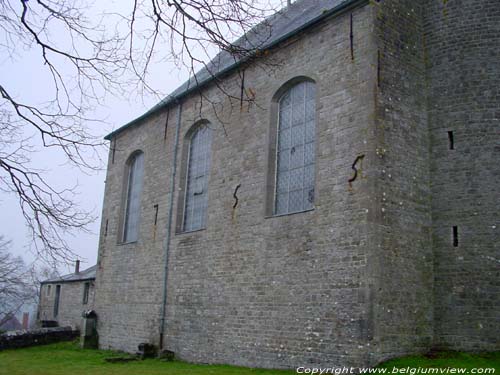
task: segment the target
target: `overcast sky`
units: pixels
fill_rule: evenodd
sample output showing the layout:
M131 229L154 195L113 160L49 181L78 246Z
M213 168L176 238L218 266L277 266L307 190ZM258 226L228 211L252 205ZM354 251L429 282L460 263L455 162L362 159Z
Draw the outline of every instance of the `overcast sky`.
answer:
M45 170L50 170L50 181L56 186L63 187L78 184L78 195L77 199L83 209L93 211L99 218L88 228L94 233L90 234L80 233L74 238L70 238L69 242L76 253L80 255L84 262L82 268L95 264L97 256L97 247L100 224L100 218L104 191L105 169L91 175L84 174L81 170L64 163L64 159L57 153L44 150L37 154L37 163ZM29 234L19 208L16 196L0 192L0 205L1 213L0 217L1 233L12 241L11 251L16 254L22 255L26 261L32 261L35 257L28 251L30 241ZM108 98L101 108L96 108L95 117L100 118L106 118L106 123L99 126L94 126L93 133L103 137L112 130L117 128L140 115L155 104L156 100L152 98L145 98L144 104L138 97L136 101L128 101L124 99ZM9 82L11 77L16 80L14 87L19 91L24 92L37 93L46 83L43 76L35 74L40 67L31 65L31 59L25 59L14 66L2 67L13 74L3 80ZM158 78L164 85L172 90L180 84L188 76L171 71L172 67L165 66L162 68L158 67ZM65 273L68 269L63 267L60 271ZM106 150L102 156L107 160Z
M91 175L87 175L75 168L64 164L64 159L57 153L45 149L36 154L35 165L48 171L50 182L59 187L70 187L77 183L79 194L77 198L82 208L93 211L99 218L89 227L93 234L80 234L68 240L73 249L83 260L82 269L94 265L97 258L97 249L104 189L105 169ZM20 97L33 103L40 103L47 99L43 89L50 86L50 78L40 61L40 49L18 50L16 58L10 59L5 56L0 56L0 80ZM92 133L103 137L111 131L139 116L155 104L158 100L153 97L140 97L131 92L126 99L107 96L100 107L94 109L93 117L107 120L102 125L90 124ZM28 262L32 262L35 258L29 251L30 239L15 196L0 192L0 216L1 234L12 241L11 252L22 256ZM155 83L165 93L169 93L188 78L188 72L179 70L173 63L164 62L155 64L152 71ZM118 12L128 12L131 5L126 1L105 1L107 7L111 6ZM64 273L70 272L71 266L61 266L59 272ZM286 1L273 0L276 5ZM102 7L101 2L96 2L95 7ZM107 155L105 151L102 156L107 161Z

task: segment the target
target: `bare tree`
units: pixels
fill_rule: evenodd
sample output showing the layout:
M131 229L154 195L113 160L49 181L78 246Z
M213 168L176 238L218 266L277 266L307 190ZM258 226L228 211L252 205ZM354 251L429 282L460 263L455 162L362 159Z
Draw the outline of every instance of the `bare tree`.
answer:
M17 51L24 50L32 51L38 60L41 74L49 75L51 84L44 89L46 97L41 105L15 93L15 88L0 78L0 189L17 196L20 208L31 234L33 247L38 255L52 262L73 260L75 256L65 240L67 233L86 229L95 216L82 210L75 204L74 187L59 188L50 184L45 171L36 168L33 163L34 155L44 149L56 149L71 164L87 171L100 167L99 151L102 143L89 128L99 122L90 115L101 102L106 94L122 95L134 92L161 97L162 93L152 82L150 75L151 65L168 60L187 70L193 78L195 86L200 83L194 73L202 67L209 76L217 79L218 65L206 64L217 51L238 61L255 58L270 32L263 21L274 9L268 0L130 0L128 10L110 9L101 12L87 0L0 0L0 54L12 62L24 57ZM215 79L216 84L229 98L242 100L246 91L229 92ZM260 37L235 39L260 23Z
M32 273L21 257L14 257L9 251L10 241L5 240L4 237L0 236L0 326L11 317L18 313L23 306L36 303L38 294L38 284L33 283Z

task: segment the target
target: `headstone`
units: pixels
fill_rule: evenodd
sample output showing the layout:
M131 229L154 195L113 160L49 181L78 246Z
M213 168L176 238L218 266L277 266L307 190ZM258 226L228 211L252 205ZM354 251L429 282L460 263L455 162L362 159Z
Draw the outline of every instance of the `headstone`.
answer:
M88 310L83 313L82 323L81 338L80 343L81 341L81 347L85 349L98 349L97 319L97 314L92 310Z

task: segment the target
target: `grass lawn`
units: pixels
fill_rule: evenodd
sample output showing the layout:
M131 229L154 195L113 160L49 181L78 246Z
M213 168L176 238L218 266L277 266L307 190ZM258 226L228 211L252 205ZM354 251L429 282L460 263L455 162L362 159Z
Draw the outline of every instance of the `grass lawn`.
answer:
M294 371L252 369L223 365L197 365L180 362L165 362L154 359L121 363L107 363L103 359L112 357L123 356L123 354L110 351L81 349L74 343L60 343L13 350L0 351L0 375L8 375L99 375L224 375L285 375L294 374Z
M390 360L378 366L379 367L391 369L395 367L400 368L410 367L411 368L426 367L448 368L465 368L469 370L473 368L483 368L481 369L491 368L495 368L495 374L500 375L500 352L475 354L455 352L440 352L430 356L411 356Z
M168 375L271 375L284 375L295 374L295 371L290 371L251 369L224 365L197 365L180 362L164 362L154 359L121 363L107 363L103 359L124 355L113 351L81 350L76 343L61 343L55 344L0 352L0 374L17 375L60 375L64 374L79 375L153 375L157 374ZM425 367L496 368L495 374L500 374L500 352L487 354L439 353L434 359L421 356L401 358L389 361L379 366L391 369L395 367Z

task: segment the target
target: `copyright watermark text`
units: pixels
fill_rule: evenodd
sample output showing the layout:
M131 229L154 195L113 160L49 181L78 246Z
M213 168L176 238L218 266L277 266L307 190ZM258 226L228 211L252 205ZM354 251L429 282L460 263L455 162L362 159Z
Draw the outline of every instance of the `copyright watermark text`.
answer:
M416 367L407 367L399 368L395 367L391 368L373 368L365 367L367 368L347 367L327 367L323 368L315 367L303 367L296 367L296 374L303 374L317 375L330 374L338 375L351 374L392 374L415 375L425 375L429 374L434 375L445 375L452 374L450 375L475 374L495 374L495 368L470 368L472 369L448 367L438 368Z

